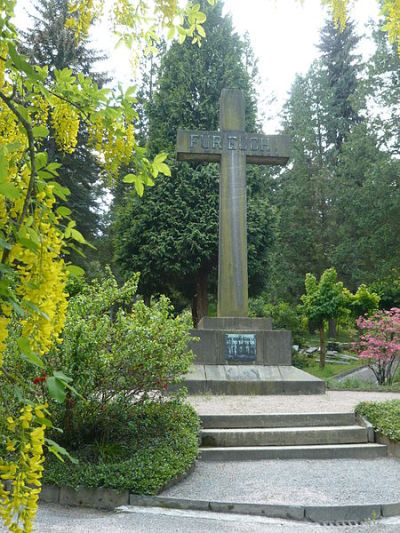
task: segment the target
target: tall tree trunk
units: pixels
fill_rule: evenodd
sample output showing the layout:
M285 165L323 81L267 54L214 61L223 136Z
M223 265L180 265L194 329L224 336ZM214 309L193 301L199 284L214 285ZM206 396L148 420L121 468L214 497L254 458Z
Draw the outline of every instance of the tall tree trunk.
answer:
M329 319L328 324L328 338L336 338L337 336L337 328L336 319Z
M320 365L319 363L320 368L324 368L325 367L326 353L325 336L324 331L324 326L323 324L319 326L320 346Z
M194 326L197 327L198 323L202 317L207 316L208 312L208 271L204 268L200 268L197 274L196 279L196 291L192 301L192 318Z

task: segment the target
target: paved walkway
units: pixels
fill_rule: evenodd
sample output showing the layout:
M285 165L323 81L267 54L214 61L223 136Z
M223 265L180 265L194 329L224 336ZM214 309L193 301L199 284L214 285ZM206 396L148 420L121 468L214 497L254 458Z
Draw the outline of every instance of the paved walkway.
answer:
M346 459L326 460L272 460L211 462L199 461L193 473L177 485L165 491L160 495L186 499L240 503L273 504L310 506L327 505L353 505L394 503L400 501L400 460L388 458L367 460Z
M352 412L357 404L362 401L382 401L394 399L400 399L400 393L363 392L353 391L328 391L323 395L295 395L291 396L277 395L255 396L213 396L209 395L189 396L188 400L196 409L200 415L219 414L244 414L299 413L328 412L326 413Z

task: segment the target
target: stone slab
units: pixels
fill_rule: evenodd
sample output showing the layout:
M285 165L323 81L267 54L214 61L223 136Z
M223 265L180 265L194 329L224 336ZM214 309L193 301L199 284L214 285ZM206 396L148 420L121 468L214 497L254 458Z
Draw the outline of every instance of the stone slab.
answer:
M261 318L239 317L204 317L199 321L198 330L208 329L215 330L248 330L253 331L272 330L272 318Z
M291 365L292 361L292 337L290 331L278 330L271 331L263 331L263 356L262 363L265 365Z
M227 428L205 429L201 430L201 440L202 446L225 447L274 446L293 446L337 444L366 443L367 439L366 429L360 426L336 426L330 427L319 426L311 427L282 428Z
M240 365L217 365L193 365L201 368L191 370L183 382L191 394L206 392L213 394L231 395L260 395L283 394L325 394L325 382L294 367L284 366Z
M201 415L202 427L207 429L220 428L246 428L289 427L338 426L354 425L356 421L354 413L291 413L289 414L232 414L210 415Z
M294 459L301 460L309 460L356 459L375 459L387 456L387 448L383 445L361 443L361 444L316 445L278 446L253 446L229 447L225 448L221 447L207 447L201 448L201 459L205 461L248 461L271 460L290 460Z

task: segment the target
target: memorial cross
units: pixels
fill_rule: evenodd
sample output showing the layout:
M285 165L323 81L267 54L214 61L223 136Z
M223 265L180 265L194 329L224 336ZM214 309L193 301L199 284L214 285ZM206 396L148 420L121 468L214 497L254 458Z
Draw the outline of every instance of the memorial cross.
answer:
M218 268L218 308L217 313L219 317L248 317L247 228L246 199L246 163L268 165L285 165L289 158L289 137L284 135L249 134L245 132L245 101L242 91L238 89L223 89L220 99L220 131L210 131L178 130L177 139L177 159L213 162L220 162L219 205L219 245Z

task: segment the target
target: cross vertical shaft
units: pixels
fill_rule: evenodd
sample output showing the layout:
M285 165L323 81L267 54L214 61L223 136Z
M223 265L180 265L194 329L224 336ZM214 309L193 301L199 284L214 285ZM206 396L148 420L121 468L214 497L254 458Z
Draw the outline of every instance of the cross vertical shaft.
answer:
M177 130L177 158L181 161L203 161L220 163L219 206L219 250L218 273L218 317L248 317L247 227L246 187L246 163L268 165L285 165L289 158L290 141L288 135L266 135L258 133L245 133L245 101L242 91L235 89L224 89L221 94L220 103L220 131Z
M220 130L228 132L228 150L223 150L221 156L221 172L219 188L219 251L218 274L218 307L217 314L221 317L248 317L248 278L247 255L247 213L246 188L246 151L239 149L240 137L239 133L245 132L245 102L242 92L237 89L224 89L221 94L220 107Z

